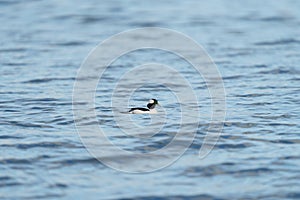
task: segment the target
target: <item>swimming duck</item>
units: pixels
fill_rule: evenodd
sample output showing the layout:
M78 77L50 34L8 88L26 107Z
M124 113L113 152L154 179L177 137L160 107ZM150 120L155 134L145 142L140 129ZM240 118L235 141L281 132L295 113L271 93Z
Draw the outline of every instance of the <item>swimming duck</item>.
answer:
M155 108L156 105L159 105L157 100L155 99L150 99L147 105L147 108L139 108L141 107L131 108L128 112L131 114L156 114L157 112Z

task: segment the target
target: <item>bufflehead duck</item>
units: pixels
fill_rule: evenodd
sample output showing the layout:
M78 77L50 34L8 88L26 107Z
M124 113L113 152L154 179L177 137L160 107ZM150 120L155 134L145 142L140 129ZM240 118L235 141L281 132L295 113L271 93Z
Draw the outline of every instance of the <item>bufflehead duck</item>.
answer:
M156 105L159 105L157 100L155 99L150 99L147 105L147 108L138 108L140 107L135 108L131 108L128 112L132 114L156 114L157 112L155 108Z

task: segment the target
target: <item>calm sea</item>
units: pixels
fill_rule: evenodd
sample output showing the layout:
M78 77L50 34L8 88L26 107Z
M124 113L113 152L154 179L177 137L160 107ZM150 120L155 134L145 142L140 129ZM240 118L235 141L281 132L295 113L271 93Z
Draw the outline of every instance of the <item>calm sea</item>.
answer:
M0 0L0 185L0 199L156 199L262 199L266 200L283 199L300 199L300 23L300 2L291 0L283 1L202 1L190 0L174 2L170 0L162 1L114 0L96 1L64 0ZM205 159L199 159L198 155L209 121L210 100L205 83L189 71L182 71L192 82L199 83L195 88L200 103L199 108L202 113L194 142L181 158L172 165L152 173L133 174L120 172L104 165L88 153L77 134L73 118L72 105L72 93L77 71L89 52L99 43L109 37L122 31L142 27L164 27L184 33L202 45L217 65L223 79L226 92L226 118L222 134L212 152ZM178 129L177 119L180 105L170 91L156 85L149 85L145 88L139 88L134 94L129 106L144 106L149 98L157 98L162 106L157 110L164 109L167 114L168 125L164 133L159 134L147 145L143 143L144 139L128 139L119 133L113 117L109 114L111 109L108 97L111 93L110 85L121 70L145 62L157 62L179 67L182 61L164 53L148 51L125 56L115 62L116 67L107 72L107 81L99 82L95 95L97 117L114 142L124 144L126 149L142 151L146 148L159 149L166 145L174 132ZM150 117L133 117L140 125L150 123ZM159 71L145 71L138 76L148 74L158 77ZM128 103L124 101L124 109L127 110Z

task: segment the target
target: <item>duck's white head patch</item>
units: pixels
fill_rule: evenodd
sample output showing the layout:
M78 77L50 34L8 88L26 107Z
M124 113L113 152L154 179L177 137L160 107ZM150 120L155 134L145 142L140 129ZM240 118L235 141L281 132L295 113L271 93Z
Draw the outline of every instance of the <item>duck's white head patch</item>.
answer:
M150 102L148 103L153 104L154 102L154 100L152 99L148 101Z

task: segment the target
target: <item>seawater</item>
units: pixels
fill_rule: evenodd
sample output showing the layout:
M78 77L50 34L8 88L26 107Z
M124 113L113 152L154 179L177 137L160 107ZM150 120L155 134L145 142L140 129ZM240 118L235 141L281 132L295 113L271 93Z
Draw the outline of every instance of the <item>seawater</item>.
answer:
M300 24L299 1L244 1L239 2L217 1L194 1L190 0L178 2L168 1L156 2L131 0L127 1L69 1L58 1L14 0L0 2L0 76L0 199L7 199L167 199L300 199L300 139L299 135L300 109ZM140 174L127 174L106 167L88 153L77 134L73 119L72 106L72 91L77 71L88 53L100 42L116 33L129 29L149 26L162 27L176 30L188 35L204 47L218 67L223 78L226 91L227 112L222 135L211 153L204 159L199 160L198 155L209 121L210 113L210 100L204 82L187 70L182 72L192 82L197 83L195 89L199 97L201 115L196 138L186 153L172 165L152 173ZM155 149L163 147L177 130L176 117L180 105L172 94L162 86L148 85L146 89L140 88L130 102L132 106L143 106L149 98L157 97L165 110L170 113L166 134L158 134L146 148ZM108 98L111 92L109 81L100 82L96 91L96 109L98 118L116 143L126 142L126 148L143 152L146 144L138 139L130 140L118 133L114 127L114 119L107 113L110 111ZM107 75L107 80L119 74L121 69L128 69L137 63L146 61L161 62L178 67L187 64L169 55L150 51L123 57L112 64L119 67L112 68ZM150 118L132 116L139 123L150 123ZM127 102L123 105L127 110Z

